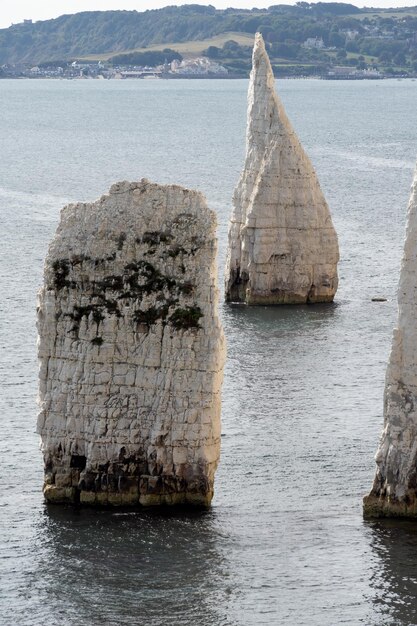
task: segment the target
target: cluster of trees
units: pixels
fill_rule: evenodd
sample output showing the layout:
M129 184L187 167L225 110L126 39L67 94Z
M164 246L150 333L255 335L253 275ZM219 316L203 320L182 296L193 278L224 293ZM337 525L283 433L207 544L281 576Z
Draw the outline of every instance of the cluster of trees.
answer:
M134 11L110 11L86 12L62 16L56 19L40 22L19 24L0 30L0 64L26 62L36 64L61 58L76 58L92 54L119 52L147 46L153 44L201 39L217 34L221 28L216 19L214 8L190 5L183 7L168 7L164 9L146 11L141 13Z
M344 65L364 69L369 65L375 66L382 65L386 71L393 72L396 65L404 69L407 65L413 72L417 72L417 53L408 57L401 50L394 55L383 51L379 56L371 57L361 54L351 55L344 49L340 49L331 54L327 51L312 49L307 49L295 43L275 43L268 46L269 55L276 74L290 75L295 74L300 75L319 74L327 70L330 65ZM234 73L247 74L251 67L251 58L252 48L243 46L234 41L227 41L222 48L211 46L204 51L206 56L221 63ZM297 65L296 69L285 65L286 63L292 66Z
M119 65L134 65L143 67L148 66L152 67L172 62L174 60L182 61L183 57L177 51L167 48L166 48L161 51L157 50L153 51L138 52L116 55L111 58L111 62L114 66Z
M375 62L412 67L417 59L417 10L399 10L394 18L386 10L360 9L348 3L322 2L312 3L301 1L293 6L277 4L265 9L242 10L238 9L217 10L212 6L191 5L175 6L142 12L130 11L112 11L88 12L62 16L56 19L32 24L19 24L0 31L0 64L26 62L34 64L61 59L72 59L94 54L118 52L124 57L121 63L154 65L165 61L164 50L145 56L126 57L124 51L156 44L179 42L205 39L227 32L254 33L261 30L275 60L282 59L302 64L329 63L346 58L350 63L353 57L357 63L360 56L373 58ZM228 41L222 48L209 47L206 54L233 68L247 69L250 58L250 49ZM309 37L322 39L326 48L332 48L336 51L330 54L328 50L306 50L302 45Z
M214 46L210 46L202 52L207 57L220 63L233 73L245 75L250 71L251 65L252 47L239 45L236 41L230 40L225 42L222 48Z

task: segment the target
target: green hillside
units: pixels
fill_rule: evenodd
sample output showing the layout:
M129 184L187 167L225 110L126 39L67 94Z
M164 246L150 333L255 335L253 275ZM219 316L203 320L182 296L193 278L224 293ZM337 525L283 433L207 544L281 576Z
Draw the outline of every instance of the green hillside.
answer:
M208 39L189 41L180 43L174 42L164 43L164 48L174 49L184 57L190 58L199 56L211 46L222 48L226 42L232 40L236 42L241 46L253 46L254 39L254 35L250 34L234 32L227 32ZM120 53L111 50L110 52L99 54L89 54L82 58L82 60L97 61L108 61ZM143 53L147 51L157 51L161 50L161 44L154 44L148 46L122 51L126 54L137 52Z
M207 39L226 32L253 33L262 26L269 26L280 38L285 30L286 36L295 37L301 41L303 37L322 32L320 25L326 15L342 15L361 12L351 4L319 3L312 5L301 2L299 6L278 5L267 10L217 10L213 7L196 5L170 6L161 9L142 12L132 11L105 11L87 12L65 15L53 20L19 24L0 30L0 63L11 63L24 62L37 63L50 60L75 58L95 54L132 50L156 44L177 43ZM290 34L287 30L296 24L296 31Z
M32 65L83 59L110 60L121 53L172 50L184 56L196 56L203 53L221 63L235 74L246 75L250 66L250 59L253 36L256 31L263 32L276 74L318 74L335 65L346 65L362 69L370 65L386 72L408 73L417 72L417 7L398 9L360 9L350 3L299 2L295 5L274 5L266 9L240 10L236 9L216 10L213 6L188 5L145 11L100 11L65 15L53 20L19 24L0 30L0 65L25 63Z

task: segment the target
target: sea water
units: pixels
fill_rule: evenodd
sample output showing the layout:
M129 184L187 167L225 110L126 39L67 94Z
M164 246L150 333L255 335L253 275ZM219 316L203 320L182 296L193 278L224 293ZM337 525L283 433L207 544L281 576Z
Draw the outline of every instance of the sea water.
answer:
M228 344L228 358L223 389L221 462L216 476L214 505L208 513L134 513L82 511L44 505L42 494L43 467L35 432L37 381L35 313L37 288L41 285L43 260L59 219L60 208L68 202L94 200L118 180L147 178L160 183L173 182L202 190L219 217L219 269L222 277L232 193L244 161L247 81L88 81L1 80L0 91L0 625L249 626L255 625L316 626L408 626L417 623L417 523L362 520L361 497L370 490L375 470L374 455L382 425L384 376L396 314L396 293L402 249L407 202L417 149L417 81L401 80L336 82L313 80L278 81L277 86L289 116L316 169L341 241L340 285L334 305L273 308L220 306ZM371 297L385 297L388 302L374 303Z

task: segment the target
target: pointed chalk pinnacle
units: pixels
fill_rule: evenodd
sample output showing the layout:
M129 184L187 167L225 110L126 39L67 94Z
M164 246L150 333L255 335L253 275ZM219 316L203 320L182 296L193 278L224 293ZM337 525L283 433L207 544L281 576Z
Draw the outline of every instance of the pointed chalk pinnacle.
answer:
M247 140L245 165L234 194L233 207L229 231L229 246L225 277L225 301L252 304L277 304L333 301L337 287L337 263L339 258L338 243L328 207L319 185L315 172L290 123L275 90L275 80L262 37L258 32L255 38L248 96Z
M409 202L405 243L398 294L398 324L393 334L392 347L386 376L384 400L384 427L376 457L377 469L373 487L370 494L364 498L364 516L369 517L417 517L417 282L417 168L416 170Z

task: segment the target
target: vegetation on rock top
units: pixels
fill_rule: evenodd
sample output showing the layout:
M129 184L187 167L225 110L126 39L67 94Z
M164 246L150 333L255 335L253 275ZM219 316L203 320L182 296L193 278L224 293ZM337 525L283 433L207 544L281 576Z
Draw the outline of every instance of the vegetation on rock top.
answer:
M92 259L91 257L79 255L71 259L58 259L52 262L53 278L53 285L49 287L59 291L65 288L75 290L79 287L79 293L89 293L90 302L86 305L76 304L71 312L63 314L72 319L75 325L70 329L78 335L80 324L83 317L90 318L98 326L105 318L106 314L121 317L120 301L127 300L136 307L141 306L144 296L155 295L157 303L147 309L136 308L132 315L133 321L137 324L142 324L149 327L160 320L164 323L168 322L176 329L200 328L198 321L203 314L199 307L177 308L168 319L170 309L178 304L180 295L188 297L194 293L195 287L191 281L182 282L163 273L149 261L141 259L125 265L120 275L110 274L93 281L83 279L82 283L74 280L78 276L71 270L85 263L96 268L107 260L114 261L113 255L105 259ZM169 245L173 238L170 233L159 232L146 232L136 243L144 243L152 249L161 244ZM179 254L194 254L197 249L195 241L191 252L187 252L184 248L176 249L175 256ZM101 345L102 339L97 337L91 341L96 345ZM123 245L126 237L118 239L117 246Z

